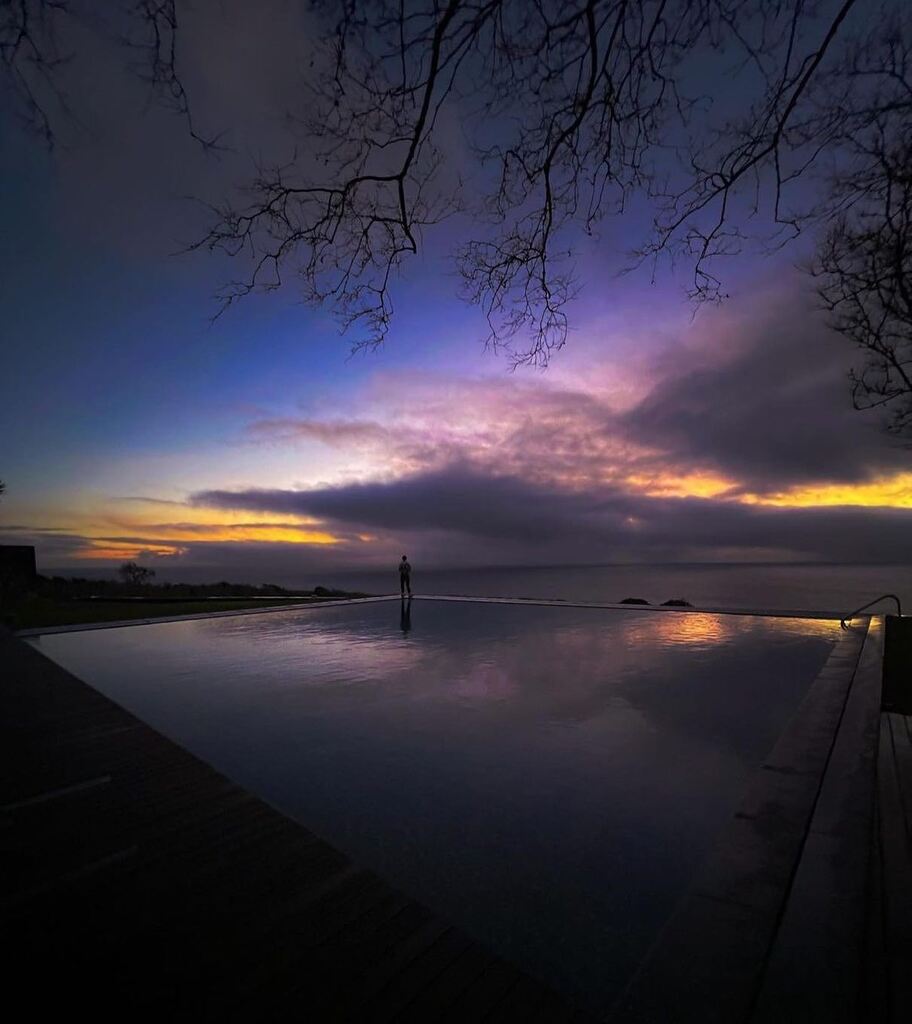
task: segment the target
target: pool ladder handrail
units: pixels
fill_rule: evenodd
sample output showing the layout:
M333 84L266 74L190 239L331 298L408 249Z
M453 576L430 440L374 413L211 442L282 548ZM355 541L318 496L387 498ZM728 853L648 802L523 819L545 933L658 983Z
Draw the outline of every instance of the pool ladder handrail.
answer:
M898 617L902 618L901 603L899 597L891 593L887 593L865 604L840 620L841 629L848 629L847 620L850 621L861 612L882 600L891 599L896 602Z

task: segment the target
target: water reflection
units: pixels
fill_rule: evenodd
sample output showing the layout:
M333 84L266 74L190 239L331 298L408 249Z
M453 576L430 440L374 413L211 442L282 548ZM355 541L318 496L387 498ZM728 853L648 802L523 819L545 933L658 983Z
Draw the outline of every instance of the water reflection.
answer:
M415 601L421 629L412 631L412 601L386 603L290 611L41 637L42 650L233 778L277 805L492 947L599 1012L607 1006L652 940L738 796L749 771L765 756L839 634L838 623L808 620Z
M706 647L729 641L738 631L737 617L697 612L663 612L647 615L654 622L642 622L646 615L641 615L639 622L630 624L629 635L641 642L655 642L666 646L682 645Z
M734 642L739 637L755 633L758 623L771 630L778 639L817 637L833 640L837 635L838 620L824 619L802 619L791 617L768 617L732 614L719 614L688 611L674 612L646 613L630 620L626 632L628 639L632 642L672 648L678 645L707 649Z
M407 634L411 629L411 620L412 598L410 593L407 600L403 597L401 601L400 620L400 628L403 634Z

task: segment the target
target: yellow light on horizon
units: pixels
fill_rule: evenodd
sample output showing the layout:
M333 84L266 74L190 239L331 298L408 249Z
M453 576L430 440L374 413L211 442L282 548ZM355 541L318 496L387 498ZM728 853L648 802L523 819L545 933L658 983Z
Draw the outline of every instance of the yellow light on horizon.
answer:
M191 505L177 504L171 514L177 522L163 523L163 508L155 503L138 501L116 506L120 510L114 515L107 504L91 513L98 520L103 520L131 529L143 526L157 528L185 525L197 525L201 527L274 524L279 517L284 525L320 527L322 521L311 516L287 513L277 516L276 512L243 511Z
M274 513L246 512L182 505L173 509L176 521L163 521L162 504L144 502L114 503L114 509L104 507L93 514L89 512L82 515L83 524L69 526L94 544L78 556L82 558L133 558L143 551L164 555L179 554L187 543L274 543L325 546L340 544L344 540L324 528L319 520L311 516L289 514L278 517ZM99 553L103 547L108 553Z
M243 525L231 526L216 525L211 529L183 529L178 526L166 529L156 534L154 539L160 542L179 541L212 542L255 542L284 543L314 545L331 545L340 543L341 539L325 531L285 526L264 527ZM143 531L141 527L137 532L141 535Z
M156 557L173 557L182 553L184 549L178 546L150 543L120 544L100 542L92 542L92 546L72 553L71 558L89 561L97 559L102 560L112 560L119 559L130 560L135 559L145 554L150 554Z
M73 553L72 557L85 561L98 560L135 559L143 555L166 558L183 554L187 549L183 542L212 543L280 543L310 546L329 546L342 543L342 539L324 531L308 530L279 526L272 528L238 527L232 528L217 527L211 531L195 529L175 529L152 533L144 538L142 529L137 529L129 541L113 540L109 537L93 537L89 534L84 535L90 546Z
M862 484L827 484L811 487L797 487L787 490L762 494L752 493L743 495L740 499L743 503L779 507L806 507L849 506L874 507L912 508L912 473L900 473L893 476Z
M713 473L692 473L678 474L660 472L652 475L633 474L625 477L624 482L648 497L694 497L707 498L716 497L730 490L736 485L734 481Z

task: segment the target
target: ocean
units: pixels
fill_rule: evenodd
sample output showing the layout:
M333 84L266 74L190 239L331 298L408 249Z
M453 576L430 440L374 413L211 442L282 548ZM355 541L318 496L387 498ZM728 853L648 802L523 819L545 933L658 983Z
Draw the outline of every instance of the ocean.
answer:
M615 603L627 598L641 598L657 605L669 599L683 599L696 606L731 609L848 613L866 602L888 592L898 595L907 615L912 611L912 565L773 563L689 563L532 567L496 567L465 569L425 569L413 559L413 591L418 594L513 597L606 603ZM242 572L227 566L166 568L159 563L155 582L212 582L223 579L240 583L272 583L292 589L322 586L379 595L398 592L398 573L395 559L387 572L296 568L292 562L279 573L266 568L260 573ZM48 575L115 578L115 569L71 567L41 570ZM895 604L886 601L875 610L895 612Z
M912 610L912 565L734 564L652 564L550 567L497 567L467 570L425 570L413 563L412 585L415 593L515 597L613 603L629 598L641 598L655 604L671 599L684 599L694 605L720 608L848 612L886 592L898 595L907 613ZM398 591L398 574L394 563L388 572L338 572L321 580L299 581L298 585L321 585L378 594ZM885 602L877 610L895 610L893 603Z

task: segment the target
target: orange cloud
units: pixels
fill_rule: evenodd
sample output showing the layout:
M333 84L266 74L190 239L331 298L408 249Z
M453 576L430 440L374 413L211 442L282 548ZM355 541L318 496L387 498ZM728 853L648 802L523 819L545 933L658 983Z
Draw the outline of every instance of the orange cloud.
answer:
M301 527L294 524L283 525L279 524L245 524L223 525L212 524L207 526L186 528L178 525L164 529L165 536L170 540L196 540L230 542L243 542L252 541L289 543L311 545L332 545L340 543L342 539L326 531Z
M650 475L640 474L632 474L624 477L623 482L635 492L651 497L691 498L689 497L712 498L722 496L737 486L736 481L711 473L691 473L681 474L659 471Z
M324 548L344 544L345 539L324 528L318 520L302 515L277 516L252 512L240 517L236 513L220 509L203 509L177 502L165 502L151 498L99 500L95 497L76 513L67 516L67 530L80 537L82 543L69 557L82 561L119 561L146 558L173 558L187 553L187 543L291 544ZM162 505L179 512L180 521L161 522Z
M113 543L103 540L88 539L88 546L73 552L70 557L80 560L130 560L142 557L173 557L184 553L185 549L179 546L156 543L139 542L134 544L120 543Z

